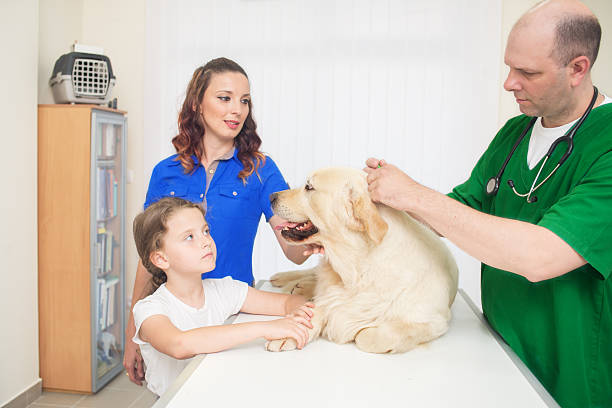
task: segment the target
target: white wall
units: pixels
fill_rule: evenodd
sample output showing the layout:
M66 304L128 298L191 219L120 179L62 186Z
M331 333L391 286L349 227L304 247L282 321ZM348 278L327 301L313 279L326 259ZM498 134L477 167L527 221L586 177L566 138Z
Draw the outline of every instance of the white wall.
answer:
M376 156L398 165L418 180L443 192L466 179L472 166L497 128L499 71L501 2L486 0L407 2L399 0L377 1L262 1L248 2L233 0L222 2L185 1L171 6L162 0L147 3L147 24L145 113L149 119L144 127L149 141L145 146L145 181L156 162L174 152L170 140L176 133L176 117L187 83L196 67L215 57L226 56L239 62L249 74L258 129L263 140L262 149L276 161L290 185L300 185L311 171L324 166L363 167L366 157ZM266 278L278 271L297 268L284 258L269 227L262 221L255 246L253 263L255 278ZM456 250L463 276L461 284L478 297L478 263ZM314 256L305 267L317 262Z
M597 15L602 27L602 45L600 48L599 54L592 71L593 78L595 85L599 87L601 91L605 92L608 96L612 96L612 1L608 0L585 0L585 4L591 8L593 12Z
M44 104L54 103L48 81L51 75L55 61L63 54L71 51L70 47L75 42L102 47L109 58L116 78L116 83L111 96L118 99L118 108L128 112L127 152L128 182L126 189L126 294L131 294L134 280L137 256L131 232L131 221L141 209L147 181L143 179L143 172L139 170L143 167L143 140L144 32L145 0L134 0L127 2L116 0L110 0L102 2L79 0L40 0L40 38L38 84L39 103Z
M176 132L176 117L188 79L194 68L211 58L222 55L236 59L249 73L263 149L276 160L291 185L298 185L312 169L329 165L362 166L364 156L377 155L397 164L418 180L443 192L465 179L480 154L498 129L507 119L520 113L511 94L502 89L507 69L502 63L507 36L513 24L537 0L519 0L481 3L477 0L424 2L370 1L297 2L185 1L175 4L152 0L147 3L147 24L145 66L145 111L150 118L144 126L150 142L144 145L144 180L148 180L152 166L173 151L169 140ZM275 271L295 268L280 252L269 229L262 222L255 245L254 270L256 278L265 278ZM606 45L612 42L606 27L612 27L612 5L607 0L586 0L604 25L603 46L592 76L604 92L612 81L607 74L612 63ZM477 261L451 245L462 271L460 285L479 303L480 281ZM455 18L447 20L434 12L438 7L450 10ZM472 113L462 122L452 114L463 108ZM231 26L224 19L225 15L232 15ZM163 61L176 61L175 65L165 65ZM471 29L462 28L461 23L469 25ZM314 258L305 267L315 264Z
M0 172L3 176L3 193L0 202L0 258L2 262L2 271L0 305L0 407L39 381L37 275L37 186L37 149L37 110L38 2L34 0L0 2L0 49L4 55L0 70L0 88L5 93L0 102L0 120L2 124L3 158L0 162Z
M38 104L50 104L54 103L51 90L48 84L56 61L60 56L71 51L70 47L75 41L82 42L82 28L83 0L39 0L39 28L38 32L39 38L38 63Z

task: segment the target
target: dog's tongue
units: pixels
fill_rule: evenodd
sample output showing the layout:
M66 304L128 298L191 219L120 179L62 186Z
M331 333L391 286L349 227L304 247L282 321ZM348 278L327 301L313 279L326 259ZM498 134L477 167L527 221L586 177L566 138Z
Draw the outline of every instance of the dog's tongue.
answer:
M275 230L281 230L285 228L285 227L294 228L298 225L299 225L299 223L285 222L281 224L280 224L275 227Z

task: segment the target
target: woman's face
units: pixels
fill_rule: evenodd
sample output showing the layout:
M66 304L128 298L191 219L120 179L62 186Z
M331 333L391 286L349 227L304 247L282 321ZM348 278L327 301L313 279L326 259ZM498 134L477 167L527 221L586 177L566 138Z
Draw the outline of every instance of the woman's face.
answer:
M240 132L249 113L250 89L248 80L243 74L236 72L225 72L212 75L210 82L205 92L200 105L200 112L202 112L206 138L211 137L221 139L234 139Z

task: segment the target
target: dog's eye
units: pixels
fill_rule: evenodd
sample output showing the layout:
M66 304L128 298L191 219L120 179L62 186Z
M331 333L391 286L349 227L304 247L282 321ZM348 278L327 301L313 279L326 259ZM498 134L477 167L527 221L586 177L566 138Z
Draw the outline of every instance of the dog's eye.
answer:
M305 186L305 190L309 191L314 190L314 189L308 182Z

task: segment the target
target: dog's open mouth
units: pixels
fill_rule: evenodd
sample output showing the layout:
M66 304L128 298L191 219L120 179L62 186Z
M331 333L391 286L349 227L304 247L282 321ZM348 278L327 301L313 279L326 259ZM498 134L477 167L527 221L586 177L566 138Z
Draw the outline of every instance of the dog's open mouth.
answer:
M286 222L275 227L275 229L280 230L283 237L288 240L296 242L302 241L313 235L317 233L318 231L317 227L309 220L301 223Z

